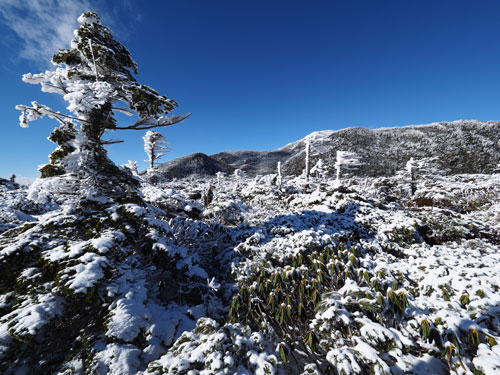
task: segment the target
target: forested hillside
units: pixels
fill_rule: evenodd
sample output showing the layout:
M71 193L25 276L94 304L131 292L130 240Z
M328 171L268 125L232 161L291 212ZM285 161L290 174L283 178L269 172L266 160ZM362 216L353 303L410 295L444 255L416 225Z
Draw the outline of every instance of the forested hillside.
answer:
M490 122L459 120L459 121L435 123L434 124L372 129L357 127L333 131L321 131L313 133L300 140L273 151L229 151L219 153L208 157L224 164L218 166L217 171L227 172L228 169L240 169L250 175L260 175L276 173L276 166L278 161L282 163L284 173L290 175L299 175L305 168L305 146L308 141L311 145L311 157L313 162L322 159L333 172L337 151L351 151L359 155L362 163L355 174L362 176L392 176L399 170L405 169L405 164L411 159L435 158L433 165L446 174L473 173L490 173L498 169L500 161L500 122ZM177 161L162 164L165 175L171 177L184 177L195 173L208 175L215 174L214 168L185 169L176 173L170 172Z

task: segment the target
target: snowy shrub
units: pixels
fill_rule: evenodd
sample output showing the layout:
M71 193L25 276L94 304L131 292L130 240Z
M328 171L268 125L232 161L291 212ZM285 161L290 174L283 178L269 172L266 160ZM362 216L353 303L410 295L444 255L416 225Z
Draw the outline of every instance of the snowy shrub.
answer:
M203 191L202 196L204 207L208 207L213 200L214 198L214 193L212 185L209 182Z
M336 154L336 160L335 164L336 174L336 179L339 185L341 180L348 171L353 170L358 168L361 163L360 163L358 155L356 153L347 151L340 151L338 150Z
M317 163L312 167L310 173L314 174L315 175L317 179L325 180L327 178L328 172L327 166L324 164L322 159L318 159Z
M218 323L210 319L202 318L198 322L194 330L183 334L174 344L167 353L158 360L150 364L145 374L160 375L187 373L195 373L201 375L228 374L226 375L251 373L257 375L280 374L277 357L273 351L272 342L268 341L263 335L251 331L247 326L228 324L220 328Z
M208 220L217 222L226 225L237 225L242 223L244 219L243 212L247 209L239 197L229 193L222 193L220 194L216 194L210 205L203 210L203 216Z

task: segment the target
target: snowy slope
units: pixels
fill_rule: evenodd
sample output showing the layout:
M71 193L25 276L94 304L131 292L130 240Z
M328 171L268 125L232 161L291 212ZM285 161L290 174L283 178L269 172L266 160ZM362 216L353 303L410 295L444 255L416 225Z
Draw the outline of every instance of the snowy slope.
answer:
M407 177L349 179L344 186L328 179L284 177L280 190L272 177L248 178L231 175L221 178L191 178L152 185L144 181L141 189L117 197L68 195L59 197L58 204L29 205L24 188L6 184L0 218L6 218L0 236L0 372L7 374L29 373L60 374L369 374L495 374L500 372L500 283L499 279L500 213L500 175L421 176L416 183L415 194L411 196ZM192 194L204 190L208 182L214 187L214 199L205 205ZM195 209L202 211L197 221L177 214Z

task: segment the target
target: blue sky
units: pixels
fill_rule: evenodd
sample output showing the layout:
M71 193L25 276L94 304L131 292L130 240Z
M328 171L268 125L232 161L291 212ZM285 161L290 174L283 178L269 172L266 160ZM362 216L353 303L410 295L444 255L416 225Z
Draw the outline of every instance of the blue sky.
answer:
M21 75L28 72L37 73L49 68L50 56L59 48L69 45L77 17L86 9L97 11L119 40L130 50L139 67L138 81L179 102L178 114L191 112L192 116L183 123L162 130L172 150L162 161L196 152L212 153L241 149L264 150L274 149L317 130L362 126L371 128L463 119L500 120L500 29L498 25L500 1L357 0L263 1L230 0L226 1L184 0L143 1L53 0L0 0L0 46L2 50L0 104L2 135L0 142L0 177L14 173L24 176L38 176L37 166L47 162L47 155L55 148L46 138L56 124L48 120L37 120L27 130L19 127L15 104L28 104L33 100L63 111L66 105L58 95L40 93L40 87L22 83ZM119 165L133 159L145 168L142 132L130 131L112 134L107 138L121 138L127 142L108 147L110 157Z

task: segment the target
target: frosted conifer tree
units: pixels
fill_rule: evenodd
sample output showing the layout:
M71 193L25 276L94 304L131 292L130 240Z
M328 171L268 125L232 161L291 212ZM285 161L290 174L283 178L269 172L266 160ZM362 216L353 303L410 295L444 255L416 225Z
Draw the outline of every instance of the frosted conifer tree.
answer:
M410 188L411 196L413 196L417 189L417 181L431 181L440 176L448 173L448 170L443 168L439 158L437 157L430 157L419 159L415 159L412 157L406 164L406 171L408 180L410 184Z
M277 176L276 183L279 191L280 189L281 191L282 183L281 164L281 163L282 162L278 161L277 166Z
M224 175L224 173L220 171L216 173L217 183L217 185L220 191L222 188L222 182Z
M150 164L151 171L154 167L155 161L160 159L164 154L164 152L169 152L170 148L167 146L165 137L161 133L154 131L147 131L143 137L144 143L144 150L148 156L148 160L147 160Z
M305 172L304 170L306 180L310 179L309 178L310 170L310 145L309 141L307 141L305 147Z
M413 196L416 190L416 180L417 176L418 168L417 162L415 161L413 157L406 163L406 169L409 175L410 184L411 196Z
M99 16L95 13L89 12L79 17L80 26L74 33L70 48L60 50L52 57L52 63L56 66L55 70L37 74L28 73L23 76L23 81L32 84L41 84L43 92L58 93L68 104L66 108L70 114L57 111L33 101L30 106L18 104L17 109L22 111L20 125L27 128L29 122L45 116L55 119L61 126L53 131L49 139L57 144L58 148L50 155L50 163L40 169L42 178L68 174L77 175L81 178L91 175L95 182L100 181L102 185L113 186L116 179L125 177L120 171L107 157L104 145L120 142L119 140L102 140L107 131L127 129L142 130L172 125L185 119L188 115L167 116L177 105L175 100L166 98L151 88L137 82L133 75L138 73L137 65L126 48L113 38L111 31L101 24ZM138 116L138 120L130 124L118 125L114 117L116 112Z
M359 158L357 154L353 152L345 151L337 151L336 154L336 163L335 163L337 184L341 184L341 179L345 173L349 170L353 170L357 168L360 164Z

